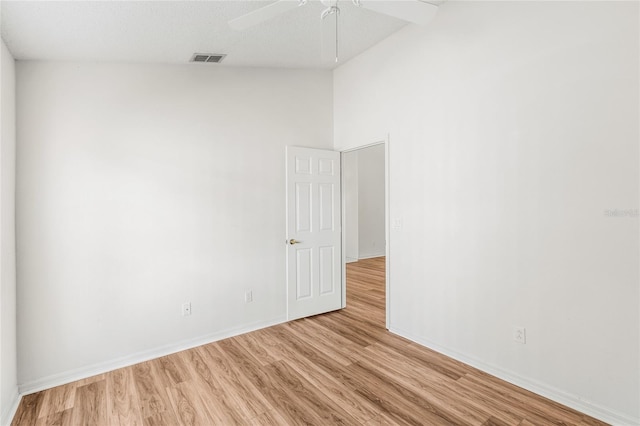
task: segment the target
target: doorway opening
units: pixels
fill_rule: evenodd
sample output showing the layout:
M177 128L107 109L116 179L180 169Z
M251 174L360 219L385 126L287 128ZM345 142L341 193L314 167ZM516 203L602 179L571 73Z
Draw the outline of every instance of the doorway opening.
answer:
M389 295L388 200L388 145L386 141L376 143L342 152L342 194L343 280L345 284L343 294L343 307L351 306L355 309L365 308L369 310L369 319L389 329Z

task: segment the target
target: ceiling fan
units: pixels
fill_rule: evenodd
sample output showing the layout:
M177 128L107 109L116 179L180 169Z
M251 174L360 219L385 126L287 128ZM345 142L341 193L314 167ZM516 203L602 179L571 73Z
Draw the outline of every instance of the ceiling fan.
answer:
M366 9L419 25L425 25L431 21L438 9L438 6L421 0L350 0L357 7ZM236 30L244 30L269 20L294 9L305 6L309 0L280 0L229 21L229 26ZM325 7L320 16L322 23L322 45L323 59L333 59L338 63L338 20L340 13L339 0L319 0Z

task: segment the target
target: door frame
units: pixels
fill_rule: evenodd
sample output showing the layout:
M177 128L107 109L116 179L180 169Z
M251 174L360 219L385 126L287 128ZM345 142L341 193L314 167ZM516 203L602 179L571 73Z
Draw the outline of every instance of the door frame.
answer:
M390 247L390 177L389 134L386 137L374 140L374 142L367 143L339 151L341 155L341 165L345 164L342 160L345 153L351 152L374 146L383 144L385 157L384 161L385 175L385 305L386 329L390 329L390 286L391 282L390 277L391 252ZM346 306L346 289L347 285L346 276L346 234L345 230L346 216L346 211L344 167L341 167L341 220L343 232L341 236L342 252L342 304L343 310Z

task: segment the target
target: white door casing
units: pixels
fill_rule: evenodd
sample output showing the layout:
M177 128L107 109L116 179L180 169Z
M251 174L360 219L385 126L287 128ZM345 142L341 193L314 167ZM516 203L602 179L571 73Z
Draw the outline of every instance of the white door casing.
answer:
M291 320L336 310L342 308L343 285L342 280L341 229L341 215L340 152L298 147L286 147L286 164L287 288L287 319Z

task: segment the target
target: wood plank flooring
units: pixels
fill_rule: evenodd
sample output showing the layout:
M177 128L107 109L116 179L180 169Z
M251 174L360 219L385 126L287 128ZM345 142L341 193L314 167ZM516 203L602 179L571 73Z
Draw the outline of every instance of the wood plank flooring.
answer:
M385 331L385 310L384 257L349 263L347 271L348 307L344 310L284 324L217 342L23 397L12 425L369 425L474 425L497 426L563 425L590 426L605 424L580 413L543 398Z

